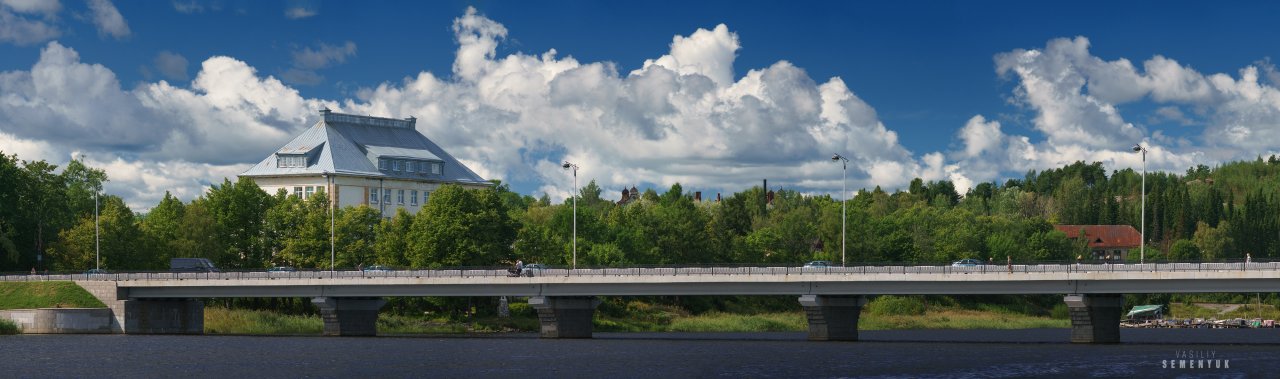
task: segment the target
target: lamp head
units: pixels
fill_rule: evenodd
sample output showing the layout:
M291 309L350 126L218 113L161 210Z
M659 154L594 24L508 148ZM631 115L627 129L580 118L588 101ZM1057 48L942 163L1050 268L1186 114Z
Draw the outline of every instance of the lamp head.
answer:
M1143 149L1140 145L1136 144L1135 144L1132 149L1135 152L1139 152L1143 150Z
M838 161L840 159L840 155L838 154L833 154L831 160L836 161Z
M562 166L565 169L569 169L572 165L568 162L567 161L563 163Z

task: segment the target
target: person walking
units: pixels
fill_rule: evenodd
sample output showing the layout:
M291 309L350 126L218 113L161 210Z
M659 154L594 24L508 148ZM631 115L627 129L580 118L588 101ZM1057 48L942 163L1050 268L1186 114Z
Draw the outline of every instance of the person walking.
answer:
M1008 256L1007 254L1007 265L1009 273L1012 273L1012 265L1011 256Z
M515 268L516 270L516 276L521 276L524 266L522 260L517 260Z

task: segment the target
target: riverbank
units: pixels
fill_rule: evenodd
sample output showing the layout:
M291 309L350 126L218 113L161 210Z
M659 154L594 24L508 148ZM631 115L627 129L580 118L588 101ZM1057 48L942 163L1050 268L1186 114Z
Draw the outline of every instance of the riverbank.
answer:
M594 329L598 332L800 332L807 331L807 321L802 311L753 314L738 314L715 312L698 315L685 315L675 314L668 318L639 317L633 318L597 316L594 321ZM960 329L1016 329L1069 328L1069 320L998 312L958 309L940 309L917 315L881 315L865 312L858 322L860 330ZM426 316L380 315L378 323L378 334L451 334L474 333L533 332L540 330L536 315L514 313L509 317L476 317L460 320ZM323 323L318 315L286 315L269 311L234 309L207 307L205 311L205 332L211 334L285 335L313 335L322 333Z

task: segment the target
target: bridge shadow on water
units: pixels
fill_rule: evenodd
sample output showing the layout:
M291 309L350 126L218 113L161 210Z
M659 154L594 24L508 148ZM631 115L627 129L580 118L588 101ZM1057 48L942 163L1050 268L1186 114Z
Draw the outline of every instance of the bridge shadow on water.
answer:
M1087 344L1073 344L1069 342L1070 328L1043 328L1039 329L985 329L963 330L941 329L919 330L878 330L860 331L860 340L848 342L832 341L809 341L805 332L595 332L592 339L599 341L755 341L831 344L886 343L995 344L1066 345L1092 346ZM1270 347L1280 350L1280 329L1121 329L1121 345L1256 345ZM374 338L477 339L511 339L515 340L540 339L538 333L528 332L504 332L498 333L400 334L384 334ZM574 341L573 340L553 340L546 341Z

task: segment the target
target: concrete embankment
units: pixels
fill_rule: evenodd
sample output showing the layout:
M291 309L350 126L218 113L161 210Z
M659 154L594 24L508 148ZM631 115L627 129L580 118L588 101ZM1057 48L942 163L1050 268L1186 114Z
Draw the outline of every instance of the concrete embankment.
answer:
M8 319L18 326L22 334L86 334L117 333L115 314L111 308L94 307L102 305L99 296L88 289L75 283L65 282L17 282L0 284L0 319ZM110 283L112 288L102 288L104 293L114 289L114 283Z
M112 311L107 308L43 308L39 309L26 309L0 310L0 318L9 319L19 326L22 333L27 334L107 334L112 333Z

